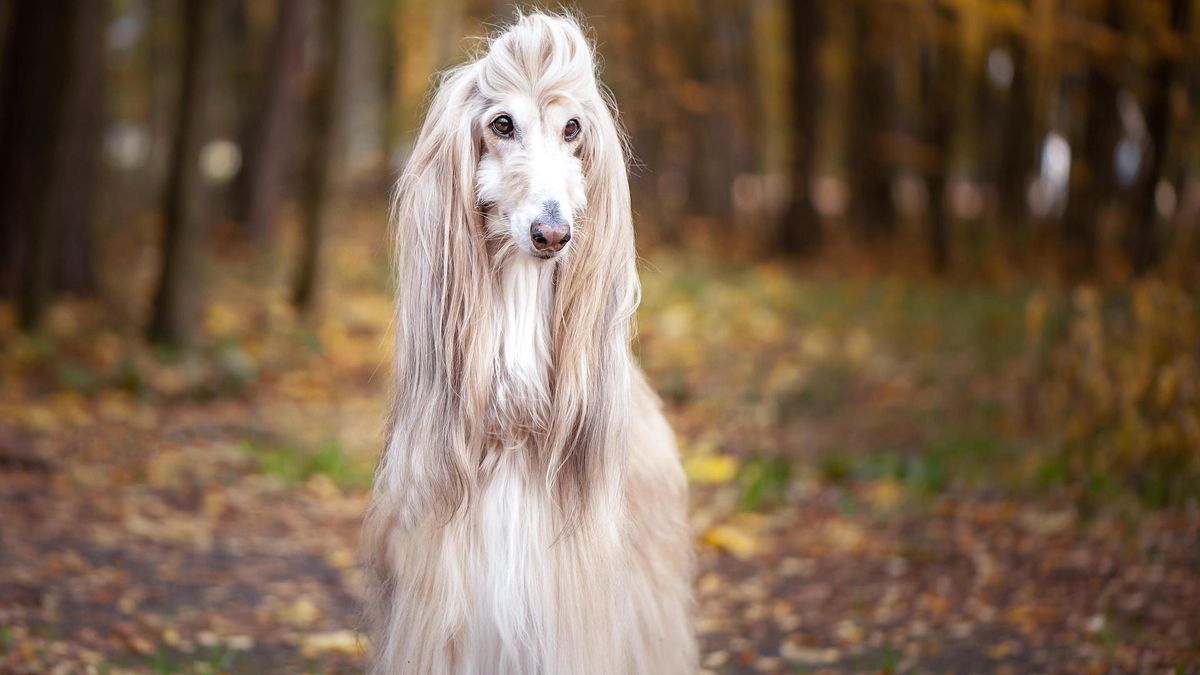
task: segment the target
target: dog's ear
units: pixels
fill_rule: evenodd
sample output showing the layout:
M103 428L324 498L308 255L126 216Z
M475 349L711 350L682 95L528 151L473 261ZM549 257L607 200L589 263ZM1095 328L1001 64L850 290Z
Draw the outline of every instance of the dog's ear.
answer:
M462 217L475 217L475 173L480 154L480 135L476 126L478 122L478 90L475 63L447 72L436 89L398 188L397 206L403 208L406 197L425 209L429 218L423 218L414 225L437 228L470 224L461 222Z
M488 269L474 187L478 155L478 100L473 63L447 73L436 91L403 174L397 184L392 209L397 277L395 364L398 400L409 402L395 409L389 444L409 446L405 451L389 449L384 458L388 463L404 462L408 465L380 467L381 476L391 472L408 473L412 498L446 518L465 504L472 475L468 468L468 436L482 404L467 383L483 381L480 371L492 361L471 358L471 315L484 292Z
M630 324L640 298L624 139L616 122L615 107L597 90L585 117L591 132L581 151L588 203L580 219L574 250L560 263L555 301L555 407L549 441L552 455L548 480L558 495L569 529L589 508L609 513L619 508L621 475L628 449L632 361L629 348Z

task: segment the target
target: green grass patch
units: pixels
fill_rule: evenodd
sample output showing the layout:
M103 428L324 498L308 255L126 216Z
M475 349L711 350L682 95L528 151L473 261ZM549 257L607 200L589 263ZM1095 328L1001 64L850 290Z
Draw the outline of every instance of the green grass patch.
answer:
M777 506L782 502L792 475L792 466L790 461L776 457L751 457L740 466L737 478L739 489L739 505L741 509L751 511Z
M364 489L370 485L372 474L370 467L349 457L336 442L326 442L313 449L294 444L266 445L256 445L244 440L240 447L256 460L260 473L274 476L286 483L301 483L316 475L326 475L341 487L349 489Z
M818 468L820 477L829 484L848 487L855 484L887 479L895 480L912 496L930 496L944 493L953 488L1006 488L1018 482L1012 472L1018 471L1017 463L1007 461L1004 441L998 437L967 433L956 433L943 436L926 445L920 452L837 450L821 458Z

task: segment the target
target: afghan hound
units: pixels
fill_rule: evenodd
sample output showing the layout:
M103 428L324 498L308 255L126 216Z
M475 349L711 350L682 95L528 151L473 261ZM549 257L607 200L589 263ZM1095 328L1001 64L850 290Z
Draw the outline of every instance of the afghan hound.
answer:
M395 397L363 535L371 585L368 612L372 673L665 674L696 672L690 588L692 555L686 516L687 487L672 435L658 401L630 353L630 324L640 298L624 142L613 103L598 83L590 44L572 17L528 14L491 41L482 57L443 74L397 189L393 205L398 282L396 298Z

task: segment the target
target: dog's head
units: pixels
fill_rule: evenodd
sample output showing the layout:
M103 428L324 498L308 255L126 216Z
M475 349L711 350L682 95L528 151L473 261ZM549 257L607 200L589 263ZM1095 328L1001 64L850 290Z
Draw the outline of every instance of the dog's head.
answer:
M441 78L393 198L398 289L396 299L398 401L418 401L422 414L403 423L406 434L425 426L438 453L433 468L421 466L443 490L442 508L455 509L474 473L469 448L491 401L497 345L493 311L510 298L500 297L499 264L526 257L536 266L553 265L552 291L537 296L546 303L552 402L539 443L545 449L547 481L559 493L564 512L573 518L593 501L605 501L615 510L618 491L595 486L616 486L627 441L632 387L628 329L640 297L624 140L616 122L615 108L597 81L592 51L578 24L568 17L536 13L522 17L493 40L480 58L448 71Z
M585 210L594 196L614 189L612 181L620 181L627 191L622 142L608 101L598 85L590 45L576 22L568 17L538 13L523 17L489 43L487 51L478 59L448 73L434 97L410 165L441 167L459 194L470 188L472 207L485 216L479 223L494 251L517 251L540 259L554 259L579 246L578 239L591 236Z
M601 105L594 80L592 59L585 38L572 22L556 17L537 15L525 18L493 42L486 56L478 63L478 108L475 123L480 139L480 158L476 174L476 195L489 208L488 229L492 236L506 237L523 252L542 258L552 258L570 245L576 219L586 205L583 154L585 146L597 142L593 127L596 105Z
M596 85L593 59L587 42L576 23L563 17L536 14L522 18L492 42L486 55L478 61L473 126L479 138L479 158L476 173L476 198L486 207L488 235L505 239L523 252L541 258L553 258L568 247L576 231L576 223L587 203L584 154L603 139L597 117L608 112Z

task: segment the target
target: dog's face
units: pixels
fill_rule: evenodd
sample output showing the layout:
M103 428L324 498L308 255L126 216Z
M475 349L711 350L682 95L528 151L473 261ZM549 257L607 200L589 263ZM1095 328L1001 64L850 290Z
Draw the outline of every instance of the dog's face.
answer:
M581 147L588 133L580 105L562 96L540 104L529 96L511 95L486 105L478 122L481 135L481 156L476 173L477 200L488 208L490 217L486 219L490 237L507 237L521 251L536 258L553 259L568 248L573 235L577 217L585 206L586 197Z

